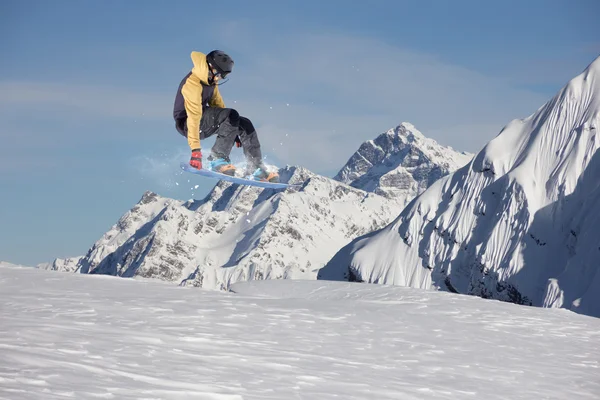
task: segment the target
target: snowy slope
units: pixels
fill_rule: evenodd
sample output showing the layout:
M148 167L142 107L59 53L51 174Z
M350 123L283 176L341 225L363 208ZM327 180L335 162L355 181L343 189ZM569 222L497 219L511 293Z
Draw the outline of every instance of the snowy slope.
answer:
M290 167L280 170L282 180L305 184L298 190L275 191L239 186L221 181L203 201L184 202L163 198L153 193L146 193L138 204L126 214L80 259L59 260L41 267L61 271L117 275L126 277L139 276L216 289L227 289L231 283L244 280L295 278L315 279L317 272L340 248L359 236L385 226L400 212L406 201L424 189L430 182L458 165L449 161L456 155L444 156L445 150L416 131L408 132L401 126L375 140L385 157L380 160L383 171L390 160L406 160L410 154L421 156L394 168L403 170L410 185L388 186L386 190L398 193L398 198L383 197L313 173L303 168ZM377 180L371 187L380 187L381 177L372 175L369 171L359 171L349 162L338 176L349 176L364 183L367 177Z
M59 258L55 259L52 263L46 263L38 264L36 267L40 269L65 272L74 272L78 269L78 265L82 258L83 257L72 257L63 259Z
M375 139L364 142L339 172L334 179L366 191L375 193L400 202L403 206L440 178L458 169L468 163L474 155L467 153L459 153L450 147L442 146L434 140L427 138L410 123L405 122L400 125L380 135Z
M205 200L186 202L163 198L153 193L146 193L138 204L121 218L118 223L98 241L78 263L78 271L83 273L116 275L126 277L139 276L216 289L227 289L232 282L256 279L315 278L317 270L325 264L339 248L356 237L385 225L399 212L399 205L380 196L372 195L298 168L290 168L280 171L284 180L295 183L305 182L300 189L268 190L219 182Z
M28 266L26 266L18 264L11 263L4 261L0 261L0 265L5 267L20 268L28 268Z
M425 288L433 287L520 303L551 307L563 307L600 317L600 138L598 131L600 124L600 57L535 113L526 119L513 121L466 166L438 181L406 207L395 221L380 231L357 239L340 251L320 273L322 279L352 279Z
M0 267L0 399L217 399L221 400L286 399L422 399L600 399L598 372L600 365L600 320L560 310L533 308L453 294L389 286L313 281L261 281L233 285L234 293L189 289L147 280L133 280L74 274L61 274L29 268Z

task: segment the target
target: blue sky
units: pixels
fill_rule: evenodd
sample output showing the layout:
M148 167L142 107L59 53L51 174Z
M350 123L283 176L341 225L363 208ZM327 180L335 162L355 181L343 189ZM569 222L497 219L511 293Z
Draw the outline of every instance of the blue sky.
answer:
M299 165L331 177L363 142L407 120L428 136L457 149L476 152L512 119L530 115L600 54L600 36L596 22L600 4L597 0L457 1L256 1L203 2L195 1L39 1L17 0L0 2L0 191L0 260L29 265L82 254L149 190L176 199L203 198L214 182L178 174L178 161L190 158L187 143L174 129L171 113L176 88L191 66L189 54L192 50L207 52L216 48L227 51L236 61L234 72L221 90L226 103L254 121L270 164ZM207 140L202 146L208 150L213 141Z

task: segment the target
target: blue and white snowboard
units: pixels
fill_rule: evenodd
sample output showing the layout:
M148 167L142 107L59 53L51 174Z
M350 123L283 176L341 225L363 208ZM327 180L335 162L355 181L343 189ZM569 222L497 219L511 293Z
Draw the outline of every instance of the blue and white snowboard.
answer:
M298 187L301 185L295 185L283 183L275 183L258 181L239 177L231 176L213 171L205 169L197 169L192 167L187 163L181 162L180 166L182 170L191 173L207 177L214 179L227 181L243 185L254 186L266 188L277 188L275 189L294 187Z

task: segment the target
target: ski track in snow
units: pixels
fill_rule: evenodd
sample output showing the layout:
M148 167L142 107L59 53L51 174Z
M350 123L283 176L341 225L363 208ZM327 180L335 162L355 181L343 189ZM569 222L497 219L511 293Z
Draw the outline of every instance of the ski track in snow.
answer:
M143 280L61 273L0 265L0 399L353 399L599 399L600 391L600 320L563 310L526 307L468 296L392 286L320 281L262 281L234 284L235 294L181 287Z

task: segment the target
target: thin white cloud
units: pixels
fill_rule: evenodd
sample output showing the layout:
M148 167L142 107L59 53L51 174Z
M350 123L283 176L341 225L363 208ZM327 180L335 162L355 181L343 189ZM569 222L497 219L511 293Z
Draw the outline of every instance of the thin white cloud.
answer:
M515 80L501 77L506 75L490 76L445 62L433 56L394 46L375 39L334 34L293 34L263 35L239 20L227 24L227 33L219 47L231 53L237 61L230 82L220 88L226 104L253 120L258 130L265 154L286 164L302 165L317 172L340 168L361 143L405 121L412 123L426 135L458 150L476 152L513 119L527 117L548 100L547 96L515 86ZM137 115L171 123L173 94L141 93L126 88L33 82L0 82L0 104L41 108L52 107L68 112L72 109L100 117L133 117ZM147 137L147 130L132 134ZM170 77L176 84L183 76ZM186 150L186 142L182 140L182 148Z
M21 154L2 154L0 157L0 178L4 174L15 174L26 168L27 169L39 171L38 178L42 176L47 171L54 169L60 163L57 159L49 157L37 157L34 155L23 153Z
M314 170L331 169L331 163L341 167L359 144L404 121L411 122L426 135L458 150L476 152L514 118L525 118L549 99L545 96L512 85L508 79L490 76L442 61L433 56L392 46L373 39L330 34L281 35L267 39L254 35L240 23L231 26L239 31L239 36L230 30L229 52L240 57L230 82L221 88L227 104L254 121L266 150L274 152L291 163L305 165Z
M553 57L541 58L522 58L511 60L502 70L502 75L507 77L513 85L518 85L531 86L535 85L542 86L546 85L559 86L563 86L575 76L583 71L600 53L600 46L597 51L592 50L594 45L582 45L581 48L573 48L567 56L561 52Z
M0 81L0 104L9 105L13 107L26 107L34 110L40 108L68 112L72 114L83 113L97 117L122 117L131 118L137 116L158 119L170 117L173 99L169 96L153 93L146 93L104 85L88 85L64 83L25 81Z

